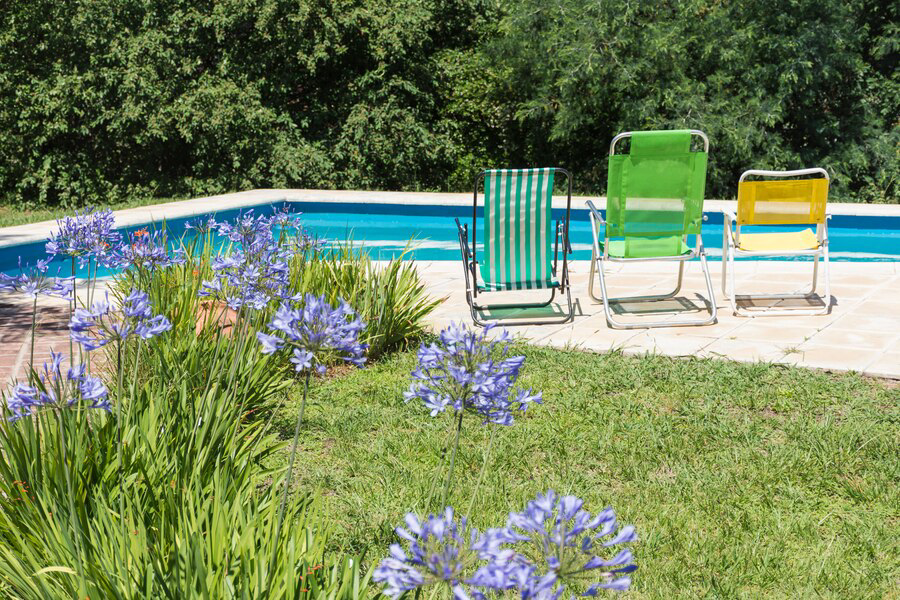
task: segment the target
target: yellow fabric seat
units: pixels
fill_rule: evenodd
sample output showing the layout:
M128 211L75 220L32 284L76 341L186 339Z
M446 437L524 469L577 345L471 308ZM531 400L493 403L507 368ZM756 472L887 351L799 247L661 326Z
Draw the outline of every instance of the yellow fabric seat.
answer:
M791 252L807 250L814 250L819 248L819 242L815 232L809 228L801 231L791 232L761 233L753 234L741 233L739 240L739 250L751 252Z

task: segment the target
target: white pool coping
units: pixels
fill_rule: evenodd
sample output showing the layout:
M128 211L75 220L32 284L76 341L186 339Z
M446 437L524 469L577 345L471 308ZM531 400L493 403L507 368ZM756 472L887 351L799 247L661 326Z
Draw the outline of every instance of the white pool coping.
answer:
M472 193L402 192L339 190L267 189L258 189L121 210L115 212L116 224L120 228L160 221L277 202L313 202L343 204L349 203L447 206L472 206ZM14 245L46 240L57 227L56 220L0 228L0 248ZM831 215L865 216L885 216L900 217L900 205L872 204L829 203L828 210ZM718 212L724 209L736 211L736 200L705 200L704 205L705 212ZM575 209L584 209L586 200L593 200L598 209L605 209L606 198L594 196L573 196L571 206ZM553 208L566 208L566 196L553 196Z

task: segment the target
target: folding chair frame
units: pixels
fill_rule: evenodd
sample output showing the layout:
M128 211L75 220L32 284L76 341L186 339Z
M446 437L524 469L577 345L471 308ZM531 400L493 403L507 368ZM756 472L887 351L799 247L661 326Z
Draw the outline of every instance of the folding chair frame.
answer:
M831 309L827 220L831 217L826 213L824 222L816 224L819 247L814 250L791 251L787 252L773 251L743 251L739 247L741 225L737 225L737 216L731 211L723 210L724 217L722 267L722 290L730 302L734 315L747 317L766 316L809 316L829 314ZM814 260L812 280L809 292L793 293L741 295L742 299L750 300L805 299L816 293L818 282L819 258L823 258L824 295L823 299L824 305L821 309L769 309L763 308L758 310L738 308L735 281L735 259L739 257L792 257L794 256L812 256ZM772 177L788 177L815 174L822 174L826 180L830 180L828 173L821 167L788 171L748 170L741 175L740 182L752 175Z
M593 247L588 291L591 298L603 304L607 323L613 329L629 329L682 326L701 326L715 323L717 319L717 309L713 286L707 263L706 254L701 235L697 234L697 247L687 254L681 256L641 258L617 258L609 255L610 242L605 220L592 202L587 201L593 236ZM627 323L616 320L613 316L610 306L611 302L655 302L673 298L681 291L685 262L699 256L707 286L708 298L705 302L709 317L702 319L692 319L661 321L646 321ZM641 296L610 298L606 286L604 268L604 261L623 263L658 261L679 261L679 266L677 283L673 291L665 294ZM610 145L610 156L614 155L616 143L620 140L631 136L633 132L625 132L614 137ZM691 130L691 134L701 137L704 143L704 151L708 153L709 143L707 136L699 130ZM599 276L602 297L597 296L594 291L595 271ZM602 252L599 246L599 228L604 225L604 246ZM686 235L682 239L686 244Z
M544 302L528 303L490 304L481 305L477 303L478 289L478 264L475 250L476 246L478 191L488 171L483 171L475 177L473 196L472 231L472 244L469 246L468 224L462 224L456 217L461 256L463 264L466 288L466 298L474 323L482 327L492 322L510 319L509 325L566 324L574 319L574 306L572 302L568 268L568 255L572 250L569 239L569 228L572 188L572 176L566 169L554 168L554 172L565 174L567 181L567 201L565 221L556 220L555 241L552 270L553 276L557 276L559 261L560 247L562 243L562 267L558 288L551 288L550 298ZM556 297L557 290L561 293L565 292L568 309L567 314L561 319L521 320L508 317L502 317L487 319L479 319L477 312L486 310L542 308L550 305ZM482 291L482 294L495 292Z

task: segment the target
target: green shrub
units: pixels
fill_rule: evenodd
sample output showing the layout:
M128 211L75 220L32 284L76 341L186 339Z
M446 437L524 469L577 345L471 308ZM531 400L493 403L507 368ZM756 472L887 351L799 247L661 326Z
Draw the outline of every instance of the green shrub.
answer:
M429 298L413 262L398 258L385 263L374 262L365 250L348 242L317 254L312 259L297 256L292 263L292 285L300 293L324 294L331 304L342 298L355 309L367 326L360 339L370 345L367 353L370 359L376 359L386 353L403 348L424 334L424 319L441 301Z
M518 0L437 2L432 0L345 2L306 0L198 2L191 0L33 0L8 3L0 13L0 196L21 206L101 204L137 196L179 197L263 187L469 190L474 173L484 168L554 165L574 171L577 190L595 195L605 190L607 144L620 130L689 127L705 130L712 140L708 197L733 197L742 169L823 166L833 174L835 201L898 202L898 94L897 43L898 4L876 0L785 0L774 11L770 1L677 0L664 3Z

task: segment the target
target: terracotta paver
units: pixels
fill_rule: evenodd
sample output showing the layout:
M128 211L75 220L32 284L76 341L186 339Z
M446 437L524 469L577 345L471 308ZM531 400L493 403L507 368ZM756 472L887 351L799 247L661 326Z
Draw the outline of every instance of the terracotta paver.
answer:
M32 352L31 347L32 302L19 294L0 294L0 381L25 380L28 371ZM51 350L64 354L68 358L70 348L68 323L69 319L69 303L61 299L40 297L38 307L33 355L35 368L39 370L43 363L49 361ZM76 356L78 351L75 345Z

